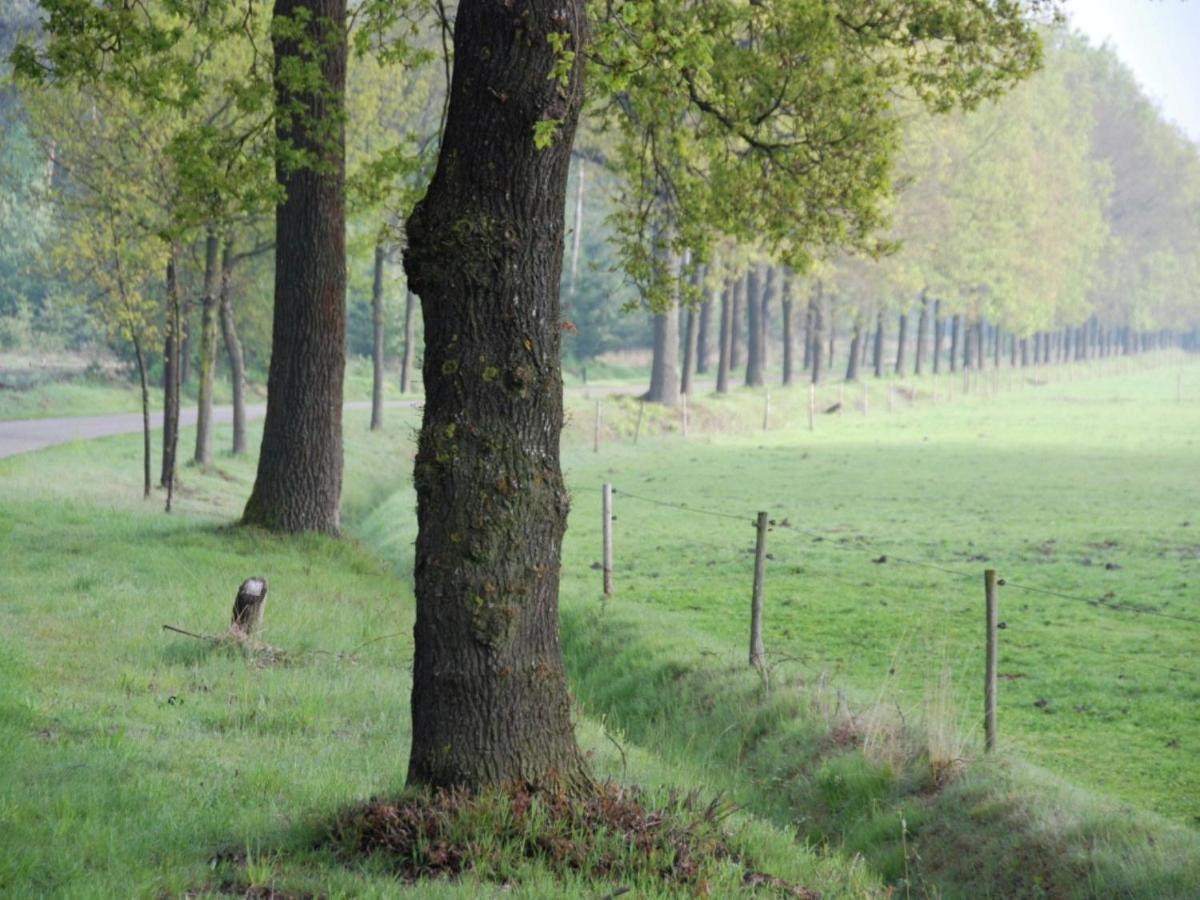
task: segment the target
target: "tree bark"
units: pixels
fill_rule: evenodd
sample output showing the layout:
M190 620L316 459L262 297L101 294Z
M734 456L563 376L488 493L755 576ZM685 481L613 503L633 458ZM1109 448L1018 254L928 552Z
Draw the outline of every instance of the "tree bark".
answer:
M781 301L782 351L782 384L787 385L792 384L794 375L794 352L793 321L793 278L790 274L785 273L782 280Z
M762 359L763 331L761 322L764 287L764 267L760 265L752 265L747 273L746 309L748 314L747 343L747 358L744 383L748 386L760 386L764 384Z
M858 375L861 345L863 338L861 321L856 317L853 324L852 336L849 351L845 380L849 382L857 381Z
M226 237L222 254L220 289L220 315L223 337L230 368L232 393L233 421L232 451L234 455L244 455L247 451L245 396L247 381L243 350L237 334L232 301L232 272L234 260L232 238Z
M730 364L731 370L736 370L742 365L743 299L745 294L746 278L744 274L735 278L733 282L730 357Z
M822 368L823 340L822 328L823 324L822 293L822 287L818 281L812 309L812 359L811 380L813 384L819 384L823 374Z
M700 305L696 349L696 360L695 373L700 374L707 374L710 368L710 341L712 310L713 305L712 292L706 288L704 302Z
M168 333L174 337L170 348L173 361L170 369L164 413L163 482L167 492L165 510L169 513L172 509L176 477L182 376L182 342L181 337L183 326L182 305L178 286L177 269L179 250L178 245L172 244L167 266L166 285L168 312Z
M679 319L678 288L681 260L675 251L668 249L667 254L669 276L671 283L671 303L670 308L654 316L654 343L650 386L645 396L646 401L674 407L680 403L679 343Z
M416 615L412 699L412 745L408 773L409 784L479 788L502 784L584 786L590 779L574 737L558 627L558 576L569 499L560 470L559 441L563 423L559 291L563 258L565 193L571 146L581 103L585 12L583 0L531 0L516 7L486 0L461 0L454 33L454 70L446 125L434 178L409 223L405 266L412 289L420 297L425 325L425 403L415 467L418 529L415 558ZM575 56L565 82L549 77L559 57L548 37L558 32ZM535 122L557 122L550 145L538 150L533 140Z
M874 337L873 360L873 372L875 378L883 378L883 356L884 334L884 316L882 308L878 312Z
M897 349L894 373L901 376L905 373L906 363L905 355L907 341L908 319L907 312L900 312L898 318L898 326Z
M373 344L372 349L373 373L372 400L370 430L374 431L382 428L384 392L384 275L385 250L382 239L376 243L374 251L372 301Z
M212 444L212 420L217 350L217 338L219 311L218 276L219 240L215 229L209 228L205 241L205 260L200 338L200 377L198 395L196 439L193 461L203 467L211 466L213 461Z
M917 377L924 373L925 365L925 357L928 340L929 317L928 298L923 290L920 297L920 309L917 326L914 373Z
M962 317L958 314L954 314L951 318L951 338L949 360L951 373L957 372L959 367L958 359L960 340L960 336L962 329Z
M722 290L720 302L720 319L718 341L718 366L716 392L720 394L728 393L728 383L731 366L733 304L732 299L732 286L728 282Z
M285 144L311 155L319 164L297 168L285 154L276 161L276 178L286 197L276 210L276 254L272 351L268 377L268 399L256 479L242 522L284 532L312 531L336 535L340 530L340 500L342 480L342 402L345 355L345 212L344 111L346 66L345 0L275 0L274 21L305 21L303 38L274 32L277 107L298 111L277 120L277 135ZM298 62L319 65L321 86L296 92L288 84L287 72ZM315 61L307 55L310 47L317 48Z
M683 360L681 370L680 392L684 394L691 394L692 376L695 358L697 311L690 306L687 310L684 334Z
M400 388L402 394L407 394L410 389L410 375L413 359L413 336L414 332L413 321L414 296L411 290L406 290L404 318L404 344L401 363Z

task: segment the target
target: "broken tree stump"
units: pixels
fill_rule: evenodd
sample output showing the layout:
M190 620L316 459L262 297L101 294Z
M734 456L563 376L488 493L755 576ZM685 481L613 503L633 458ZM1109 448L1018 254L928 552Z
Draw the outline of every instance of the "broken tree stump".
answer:
M260 577L252 577L245 580L240 586L232 609L231 630L249 638L259 630L262 624L268 587L267 579Z

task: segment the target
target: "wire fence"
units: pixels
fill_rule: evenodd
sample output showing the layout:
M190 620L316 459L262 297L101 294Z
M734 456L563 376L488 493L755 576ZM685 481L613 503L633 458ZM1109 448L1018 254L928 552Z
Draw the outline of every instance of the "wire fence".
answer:
M862 557L875 564L897 564L950 577L956 581L980 583L981 571L967 571L909 553L898 555L891 546L856 535L850 541L841 533L817 530L797 525L785 517L769 518L765 521L776 542L780 536L792 539L803 536L822 543L826 548ZM1143 602L1117 602L1111 593L1098 597L1089 597L1038 584L1003 577L996 579L997 586L1085 605L1102 615L1111 614L1117 617L1151 618L1191 625L1200 625L1200 618L1159 609ZM627 491L613 486L611 492L619 500L630 500L639 503L756 526L756 516L712 508L712 503L703 507ZM881 580L855 580L817 567L807 558L801 575L840 583L857 590L870 591L877 596L884 594L901 601L911 597L911 589ZM1136 666L1143 666L1200 680L1200 671L1149 659L1145 655L1133 656L1095 645L1071 644L1072 651ZM978 617L978 608L947 606L943 610L949 615ZM997 627L1007 631L1016 620L1011 615ZM1056 639L1056 646L1061 649L1067 646ZM943 627L942 638L949 634ZM1156 641L1164 635L1153 635Z

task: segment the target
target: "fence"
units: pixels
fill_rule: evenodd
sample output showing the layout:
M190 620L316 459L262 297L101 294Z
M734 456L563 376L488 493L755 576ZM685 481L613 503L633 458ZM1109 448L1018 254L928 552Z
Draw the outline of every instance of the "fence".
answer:
M999 632L1010 627L1000 616L1000 589L1036 594L1073 602L1086 603L1095 610L1122 615L1158 618L1191 626L1200 625L1199 618L1132 603L1114 602L1110 596L1090 598L1031 583L999 577L996 568L970 572L911 555L897 556L891 548L867 541L854 545L831 543L827 545L852 554L881 554L870 561L877 563L895 563L936 572L978 586L982 574L981 643L984 660L983 717L985 749L990 753L997 745ZM755 528L754 563L749 579L749 665L762 672L766 666L767 654L763 634L768 559L767 546L769 533L776 530L776 523L766 511L758 511L755 516L679 503L618 489L606 482L602 487L603 593L606 601L614 597L616 577L613 546L614 498L704 516L750 524ZM1200 671L1109 652L1107 657L1183 675L1200 683ZM825 541L832 535L787 523L787 529L793 533ZM1088 648L1075 646L1074 650L1086 652ZM834 581L844 580L826 573Z

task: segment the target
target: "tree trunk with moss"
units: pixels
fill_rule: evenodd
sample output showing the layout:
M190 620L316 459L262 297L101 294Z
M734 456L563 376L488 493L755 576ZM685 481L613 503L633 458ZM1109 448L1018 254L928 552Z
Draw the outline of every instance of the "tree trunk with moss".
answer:
M276 178L286 198L276 210L276 254L272 351L268 377L268 401L256 479L242 522L284 532L339 533L343 459L342 440L342 401L345 354L345 221L344 106L346 67L345 0L276 0L274 22L304 23L304 36L289 36L287 28L277 28L274 42L277 106L292 111L277 121L277 135L285 144L314 158L318 164L296 167L290 153L276 159ZM307 77L296 84L295 70L321 73L317 89Z
M515 7L483 0L463 0L456 9L454 70L447 121L433 182L409 222L405 264L410 286L420 298L425 324L425 404L415 467L418 529L415 556L416 615L409 784L477 788L505 784L582 786L590 780L575 740L558 627L558 577L569 500L560 469L559 442L563 422L559 290L563 254L565 193L570 151L581 102L585 12L582 0L534 0ZM577 53L563 82L550 76L558 58L548 35L567 32L566 48ZM555 122L549 146L534 146L535 125Z

